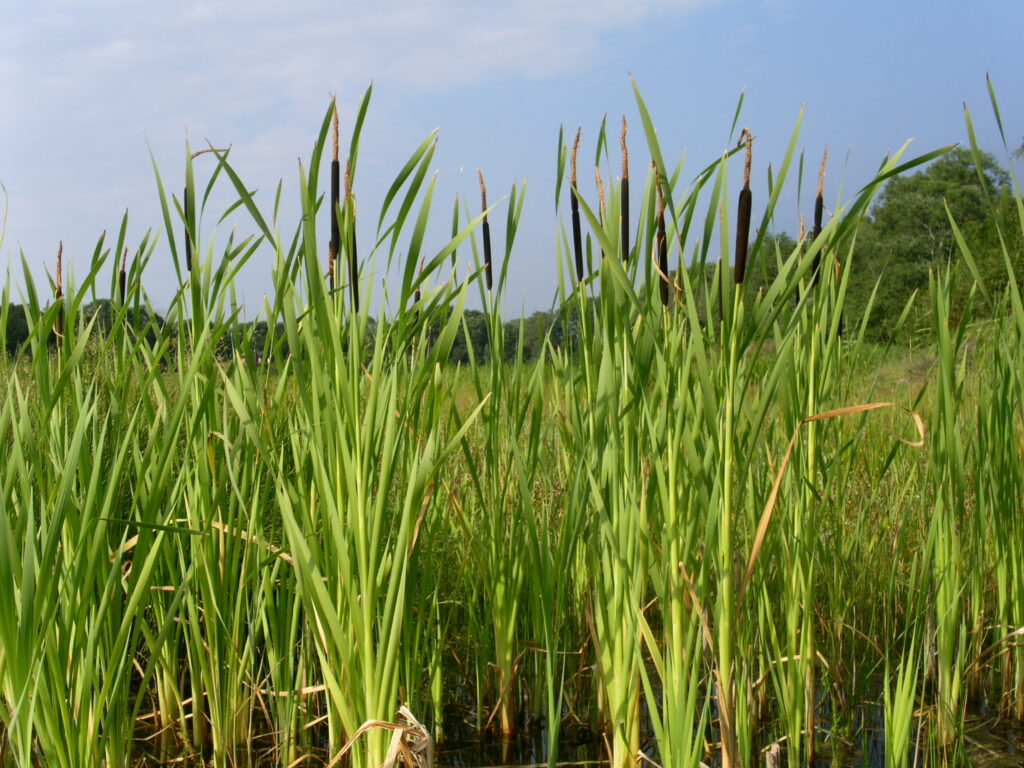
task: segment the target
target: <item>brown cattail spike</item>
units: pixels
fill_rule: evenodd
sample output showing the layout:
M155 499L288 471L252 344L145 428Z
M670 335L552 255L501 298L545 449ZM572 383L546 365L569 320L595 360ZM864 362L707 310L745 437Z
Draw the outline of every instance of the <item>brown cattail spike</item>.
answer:
M581 228L577 192L577 157L581 136L581 129L578 129L575 139L571 156L570 175L571 199L571 215L576 274L578 282L582 282L584 275Z
M620 140L622 155L622 177L621 184L620 219L622 258L624 262L628 260L630 248L629 243L629 174L628 151L626 140L627 126L625 116L623 116Z
M598 167L595 167L595 178L598 191L599 207L599 218L602 224L603 224L606 218L605 191L603 181ZM602 260L606 254L602 248Z
M481 193L481 203L484 214L482 225L482 230L484 254L484 260L486 287L489 292L493 287L493 277L491 255L491 245L489 224L486 213L487 207L486 187L482 173L478 168L478 175Z
M338 219L340 207L340 173L339 150L339 118L336 103L333 109L333 149L331 167L331 196L330 211L331 233L328 258L328 273L329 289L333 292L335 288L335 280L336 264L340 243L340 229Z
M752 205L752 194L749 186L752 160L752 135L748 129L744 128L740 136L740 144L746 139L746 151L744 171L744 185L739 195L735 249L734 270L734 280L737 285L742 285L745 277L745 273L749 240Z
M806 232L805 225L805 217L803 213L801 213L800 216L798 234L798 244L802 244L805 237Z
M823 209L823 188L828 156L828 150L826 146L819 170L817 192L815 201L814 222L812 233L813 240L817 240L821 233L822 229ZM820 279L821 248L815 256L813 270L813 284L817 285Z
M126 266L128 251L127 246L124 250L121 266L119 273L119 289L120 303L123 307L125 303L126 297Z
M660 174L657 173L656 165L652 162L656 176L657 200L657 235L656 242L657 248L660 295L663 306L668 307L670 302L670 293L669 288L670 278L668 273L667 240L665 221L665 201Z

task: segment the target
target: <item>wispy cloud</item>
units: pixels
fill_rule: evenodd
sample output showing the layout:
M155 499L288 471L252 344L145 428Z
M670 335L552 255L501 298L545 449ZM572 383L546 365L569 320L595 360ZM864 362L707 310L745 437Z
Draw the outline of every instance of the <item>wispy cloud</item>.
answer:
M250 176L266 183L292 171L285 164L309 146L309 116L324 110L327 90L336 90L343 105L350 107L371 79L394 101L426 92L439 93L500 78L546 79L591 69L621 30L634 30L659 19L673 20L717 0L312 0L282 3L278 0L186 0L176 3L139 3L134 0L56 0L43 4L17 2L5 8L0 38L0 176L11 192L12 206L8 245L23 244L27 252L49 250L55 227L67 241L71 222L81 222L83 252L103 218L128 206L152 217L152 176L142 155L144 135L162 163L178 160L160 153L179 152L186 127L198 146L206 139L234 142Z
M443 89L479 82L497 74L543 78L580 68L614 30L639 25L660 14L680 14L706 4L711 0L506 0L500 3L477 0L395 0L391 2L311 2L287 4L260 0L245 2L195 0L181 4L141 4L128 0L110 0L98 3L62 2L43 10L21 11L23 18L7 19L0 36L0 67L6 75L20 71L22 77L5 78L7 95L38 104L52 97L79 110L101 93L105 101L88 112L107 110L118 100L145 108L162 103L216 99L223 109L242 111L283 98L301 100L312 91L320 99L325 79L362 83L376 77L403 87ZM27 85L37 86L38 93L26 93Z

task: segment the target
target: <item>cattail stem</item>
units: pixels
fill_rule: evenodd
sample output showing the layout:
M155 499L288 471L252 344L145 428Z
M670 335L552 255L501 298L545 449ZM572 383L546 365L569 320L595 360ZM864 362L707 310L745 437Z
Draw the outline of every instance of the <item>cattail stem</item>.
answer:
M752 204L752 194L749 186L752 161L752 144L753 138L748 128L744 128L740 136L740 142L746 141L746 151L744 171L744 185L739 195L735 249L735 257L734 280L737 285L742 285L745 277L749 239Z
M340 201L340 173L339 150L339 117L337 107L335 103L333 114L333 150L331 166L331 197L330 212L331 232L328 257L328 275L329 289L332 293L335 288L335 278L336 264L340 242L340 229L338 220Z
M351 190L352 183L351 172L351 156L347 161L344 179L345 191L345 204L347 210L351 205L351 214L348 220L350 225L348 234L349 248L349 264L352 306L355 312L359 312L358 262L356 232L356 220L357 216L356 205Z
M485 277L487 290L491 292L493 284L491 253L491 246L489 225L487 215L484 213L482 228L484 255ZM486 188L482 172L478 168L478 175L481 193L481 201L482 209L485 213L487 208Z
M64 321L63 290L62 267L62 255L63 245L61 240L59 244L56 262L56 272L55 301L58 306L54 329L58 348L63 347L64 335Z
M628 261L630 248L629 243L629 174L628 151L626 140L627 132L627 125L625 116L623 116L620 140L622 156L622 170L620 212L621 242L623 263Z
M119 287L120 305L124 306L126 298L126 264L128 252L127 246L124 250L122 261L119 273Z
M660 295L663 306L668 307L670 302L667 248L667 239L665 221L665 201L660 174L658 174L656 166L652 163L655 168L657 189L657 232L656 243L658 258L658 270L660 274Z
M571 214L576 273L578 282L582 282L584 274L581 228L577 195L577 155L581 137L581 129L578 129L574 143L571 157L570 176L571 198Z

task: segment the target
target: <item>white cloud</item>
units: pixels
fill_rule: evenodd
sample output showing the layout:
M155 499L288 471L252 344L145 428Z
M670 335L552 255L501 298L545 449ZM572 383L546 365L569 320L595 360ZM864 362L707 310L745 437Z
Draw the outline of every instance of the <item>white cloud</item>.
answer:
M198 147L207 139L236 142L252 176L265 184L292 170L295 156L310 146L310 114L323 113L327 89L337 89L341 105L351 107L371 79L396 100L409 93L446 91L500 77L549 78L589 68L618 32L689 12L716 0L306 0L287 3L276 0L186 0L174 3L141 3L134 0L57 0L44 4L17 2L6 9L0 40L0 175L13 200L6 250L20 241L28 252L49 252L54 229L65 232L76 223L92 238L101 212L117 213L127 204L147 222L159 221L140 199L153 186L142 143L144 134L162 163L178 161L181 143L186 128ZM93 246L82 236L82 253Z

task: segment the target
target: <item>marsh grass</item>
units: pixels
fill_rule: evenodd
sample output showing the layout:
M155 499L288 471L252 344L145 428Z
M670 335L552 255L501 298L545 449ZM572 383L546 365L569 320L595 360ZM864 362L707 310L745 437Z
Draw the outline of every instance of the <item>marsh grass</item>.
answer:
M973 696L991 696L1003 718L1024 718L1024 532L1020 520L1024 310L1010 252L1002 249L1010 286L997 296L980 279L970 244L951 219L962 258L978 281L965 313L951 321L952 274L933 274L927 302L937 343L911 354L865 342L866 316L842 323L859 222L885 180L942 154L886 157L874 179L824 221L821 174L811 234L786 254L767 236L798 145L800 118L769 186L765 208L751 233L750 136L695 172L667 161L639 89L634 90L652 169L638 184L632 231L626 126L620 131L621 173L616 183L603 123L596 135L594 201L577 187L576 158L559 137L556 200L569 162L571 238L563 225L555 244L560 339L546 335L538 362L525 361L525 322L508 334L501 310L526 190L514 183L502 199L475 214L455 200L449 236L430 252L435 134L416 147L387 189L378 218L356 217L356 170L369 90L356 109L342 186L337 111L332 101L297 186L303 219L283 238L277 203L264 212L222 149L186 150L184 197L169 198L154 164L165 239L180 285L159 323L142 281L147 263L166 256L154 233L128 245L126 216L116 239L101 239L81 281L62 267L42 298L24 264L23 308L32 331L17 358L0 360L5 397L0 408L0 614L0 763L7 765L127 765L146 760L217 765L384 764L393 743L380 727L405 705L442 740L455 702L467 716L452 729L508 738L544 727L552 767L565 734L592 730L616 768L652 761L665 768L754 765L767 747L796 767L830 751L842 733L858 740L860 701L882 706L886 765L963 760L965 718ZM272 255L264 341L240 327L232 285L256 253ZM489 353L457 370L447 362L473 291L485 313ZM219 243L206 207L215 183L227 187L254 234ZM109 328L83 311L109 268ZM736 223L726 213L732 164L747 145ZM504 209L503 247L492 250L490 222ZM330 234L326 277L317 221L325 219ZM453 270L458 249L475 264L460 280ZM0 306L3 329L13 309L8 279ZM321 162L331 163L330 195L319 191ZM387 296L374 296L375 276L384 276ZM347 263L348 301L336 263ZM975 323L974 305L996 319Z

